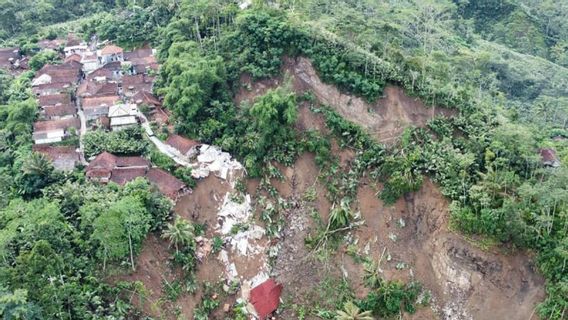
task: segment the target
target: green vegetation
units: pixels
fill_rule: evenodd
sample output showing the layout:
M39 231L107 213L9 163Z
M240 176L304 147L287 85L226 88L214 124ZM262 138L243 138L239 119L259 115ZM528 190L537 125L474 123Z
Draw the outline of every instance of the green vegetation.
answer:
M102 130L90 131L84 137L84 151L87 158L97 155L104 151L118 155L139 155L145 152L148 147L148 141L143 138L143 129L141 128L133 127L118 131L106 132Z
M261 185L272 198L276 193L268 179L282 177L272 162L290 165L301 152L314 152L333 211L307 243L316 249L341 240L342 232L354 226L352 207L361 178L366 177L385 185L378 197L390 205L406 193L420 189L425 176L437 183L451 203L451 223L462 233L536 251L539 269L547 280L547 299L537 308L542 319L563 319L568 313L568 233L568 146L565 139L568 135L568 7L564 2L527 0L437 1L277 1L279 8L258 0L251 9L241 10L230 0L135 1L25 1L0 0L0 39L7 45L19 45L24 53L31 54L30 65L34 71L57 58L52 51L38 51L37 40L65 35L71 28L87 38L94 34L129 48L147 42L158 44L162 66L156 89L173 115L176 132L218 145L240 158L250 177L262 177ZM192 224L177 220L167 225L172 204L149 190L147 183L140 179L121 188L115 185L96 187L86 182L81 172L66 175L55 173L45 158L31 152L31 129L38 108L30 89L31 71L16 77L0 72L0 254L3 258L0 267L0 312L14 318L118 318L137 314L121 296L121 287L102 282L109 268L134 267L134 258L148 232L160 230L175 246L174 264L184 268L188 285L170 284L172 301L183 287L195 288L191 272L196 268ZM407 128L397 145L383 146L358 126L346 120L308 94L299 98L288 84L269 90L256 100L237 105L233 99L243 72L257 79L280 76L284 57L309 57L322 80L373 103L388 84L397 85L429 105L455 109L456 117L431 119L426 128ZM349 294L342 295L318 316L325 318L335 317L334 310L344 308L345 315L369 312L383 318L405 311L412 312L420 288L412 283L386 282L375 274L366 281L371 290L366 298L356 302ZM84 137L86 158L104 151L125 155L144 154L189 184L192 176L149 148L140 131L134 129L111 133L93 132ZM329 134L311 131L300 135L295 129L298 104L310 103L312 110L324 116ZM268 234L273 237L282 224L280 212L288 203L273 204L263 199L261 217L267 224ZM205 320L218 305L213 286L208 286L195 316ZM537 151L541 147L555 147L563 165L558 169L543 168ZM331 139L355 152L355 159L344 171L331 151ZM315 197L312 190L304 195L308 202ZM223 244L216 240L216 251Z

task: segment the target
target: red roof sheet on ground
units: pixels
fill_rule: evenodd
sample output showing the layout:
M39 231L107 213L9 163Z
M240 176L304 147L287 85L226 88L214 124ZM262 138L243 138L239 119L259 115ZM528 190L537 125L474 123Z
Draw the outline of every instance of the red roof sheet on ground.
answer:
M251 290L249 299L251 304L253 305L260 319L264 319L278 308L280 302L280 298L281 294L283 288L281 284L277 284L273 279L268 279L263 283L257 286Z

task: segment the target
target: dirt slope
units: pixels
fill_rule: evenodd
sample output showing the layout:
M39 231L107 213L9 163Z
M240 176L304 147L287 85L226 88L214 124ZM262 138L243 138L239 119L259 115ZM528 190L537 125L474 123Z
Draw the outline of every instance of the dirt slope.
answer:
M543 278L534 271L535 267L526 253L485 252L448 229L448 203L435 185L428 180L419 191L401 199L393 207L386 207L376 196L382 186L365 183L360 186L356 205L366 223L354 233L360 250L378 260L384 250L388 258L383 260L381 266L387 279L417 280L432 292L432 308L421 308L417 314L405 317L412 319L534 319L534 308L545 296ZM308 59L285 59L284 70L292 80L294 88L298 94L306 90L312 91L321 103L328 104L347 119L364 127L381 142L393 143L407 126L423 126L435 115L452 116L456 111L426 106L419 101L406 95L402 89L391 86L386 88L384 96L372 105L357 97L343 94L333 86L322 83ZM305 228L290 227L284 230L283 248L275 264L275 271L279 280L283 282L288 298L297 303L303 303L321 281L321 273L315 271L323 268L333 273L342 272L348 274L359 296L363 297L367 293L362 284L363 266L344 254L338 254L331 263L322 265L309 259L309 253L299 244L313 227L311 220L307 218L305 210L296 210L288 217L288 221L301 221ZM309 154L298 159L294 167L281 169L288 181L275 184L282 196L299 198L305 189L299 181L307 180L310 185L319 172ZM270 79L252 83L249 77L243 76L242 80L246 87L237 94L236 101L248 101L283 83L283 79ZM323 119L312 113L304 106L300 106L297 126L299 130L325 130ZM315 205L323 219L327 218L329 205L321 206L325 194L318 187L318 198ZM342 166L348 166L348 158L342 161Z
M366 226L356 231L362 251L366 247L377 259L384 249L391 261L384 260L382 267L388 277L409 280L414 277L432 291L438 315L444 319L529 319L536 306L544 297L543 278L535 272L535 267L524 252L511 253L494 250L486 252L466 241L461 235L454 233L448 229L449 210L447 201L434 184L427 180L418 192L412 193L401 199L392 207L385 207L376 196L376 188L366 185L360 188L358 196L359 207Z
M307 91L313 92L319 102L330 106L346 119L356 123L367 129L369 133L384 143L393 143L408 126L424 127L433 116L444 116L449 117L456 114L456 110L447 109L434 106L430 107L426 106L418 99L406 95L401 88L393 86L387 86L384 91L384 95L374 103L370 103L359 97L343 93L334 86L322 82L310 61L302 57L297 58L285 58L283 69L285 79L290 79L297 94ZM253 102L254 98L263 94L270 88L274 88L285 82L282 78L265 79L253 83L249 75L242 75L241 80L242 85L234 100L238 104L245 101Z

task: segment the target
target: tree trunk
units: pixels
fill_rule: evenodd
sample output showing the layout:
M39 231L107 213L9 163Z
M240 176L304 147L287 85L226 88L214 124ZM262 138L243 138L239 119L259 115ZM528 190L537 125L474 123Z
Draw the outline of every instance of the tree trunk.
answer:
M134 272L135 270L135 269L133 257L133 253L132 242L130 233L129 233L128 237L129 239L129 243L130 253L131 265Z

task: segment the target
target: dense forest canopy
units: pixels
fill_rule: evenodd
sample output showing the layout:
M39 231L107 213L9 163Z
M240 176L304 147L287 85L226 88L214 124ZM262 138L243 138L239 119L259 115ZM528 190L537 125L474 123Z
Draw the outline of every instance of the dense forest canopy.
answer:
M235 0L150 0L142 1L0 0L0 47L18 46L31 56L33 70L58 59L37 46L39 39L64 37L71 31L88 40L94 35L130 48L149 43L158 49L161 69L154 89L172 115L176 132L223 148L239 158L250 177L273 177L272 160L288 165L302 152L314 152L335 208L329 226L339 230L349 222L348 208L354 199L359 179L365 176L385 184L378 197L390 204L409 192L418 190L427 176L437 183L451 203L451 222L463 234L535 251L539 269L546 278L547 299L537 308L542 319L564 319L568 312L568 2L548 0L460 0L388 1L360 0L254 1L248 9L241 9ZM194 268L192 241L182 235L194 230L171 217L172 204L141 178L122 187L111 185L102 187L87 181L81 168L68 175L55 171L49 161L31 150L31 134L38 107L31 91L32 70L14 76L0 69L0 313L7 319L119 319L139 314L125 296L139 289L132 283L108 284L102 280L110 271L134 267L134 259L148 233L168 229L169 238L176 239L176 262ZM332 137L357 153L356 160L349 172L338 172L328 139L315 131L303 136L294 129L298 103L314 101L314 96L298 96L286 85L269 91L252 104L236 105L233 99L243 73L260 80L280 75L284 57L309 57L322 80L368 101L376 101L390 83L429 104L457 110L455 118L433 118L425 128L408 128L396 146L381 145L360 128L324 106L320 110ZM107 150L125 154L151 153L140 132L109 135L95 132L86 137L88 156ZM397 315L403 302L392 313L379 294L397 289L409 302L416 291L384 282L356 305L378 316ZM544 168L537 150L554 147L561 163L560 169Z

